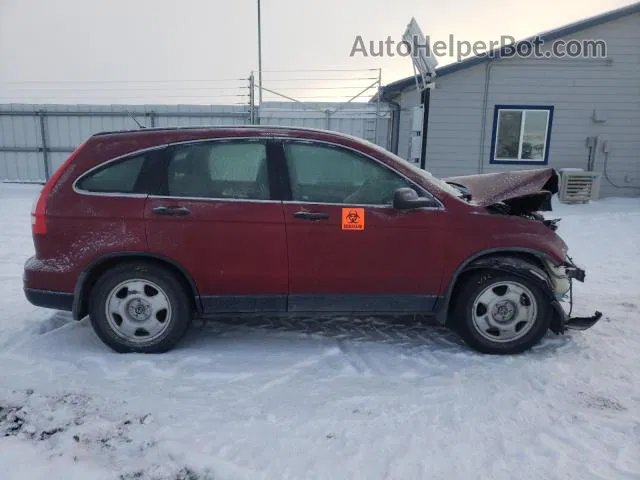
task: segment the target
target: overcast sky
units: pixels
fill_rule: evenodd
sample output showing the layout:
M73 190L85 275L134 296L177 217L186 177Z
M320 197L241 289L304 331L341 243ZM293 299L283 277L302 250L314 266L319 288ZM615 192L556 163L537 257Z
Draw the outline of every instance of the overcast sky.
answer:
M247 76L258 68L256 0L0 0L0 102L98 102L102 103L193 102L208 98L208 103L245 102ZM417 0L262 0L264 86L301 99L321 100L334 95L354 95L371 83L378 72L363 70L382 68L383 84L411 75L412 67L409 57L349 57L357 35L361 35L365 42L383 40L390 36L398 42L412 15L433 41L454 34L457 40L490 41L505 35L521 38L625 5L630 1L604 0L515 2L506 0L452 0L441 2ZM309 69L364 69L350 72L300 72ZM439 58L440 66L453 59ZM272 72L275 70L297 70L293 72Z

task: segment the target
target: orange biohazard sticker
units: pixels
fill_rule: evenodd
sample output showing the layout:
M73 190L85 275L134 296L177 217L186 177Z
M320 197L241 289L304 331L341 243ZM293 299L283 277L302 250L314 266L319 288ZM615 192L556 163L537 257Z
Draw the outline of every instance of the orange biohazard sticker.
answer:
M342 230L350 230L361 231L365 229L365 208L342 208Z

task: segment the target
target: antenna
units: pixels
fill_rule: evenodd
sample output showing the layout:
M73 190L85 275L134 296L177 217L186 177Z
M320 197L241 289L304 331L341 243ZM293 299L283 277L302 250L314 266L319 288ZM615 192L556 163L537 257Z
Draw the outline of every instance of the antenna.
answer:
M128 110L126 111L130 118L137 124L140 129L145 129L146 127L139 122L135 117L132 112L131 112Z

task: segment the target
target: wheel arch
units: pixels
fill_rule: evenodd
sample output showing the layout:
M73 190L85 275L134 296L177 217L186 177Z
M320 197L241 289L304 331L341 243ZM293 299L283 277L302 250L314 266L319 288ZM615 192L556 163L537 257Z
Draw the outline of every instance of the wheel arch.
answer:
M200 298L196 283L186 269L172 260L161 255L144 252L121 252L104 255L93 261L82 271L75 285L72 311L73 319L80 320L88 314L88 305L92 289L100 276L109 269L119 264L140 261L157 265L166 269L175 275L189 294L195 312L202 313L202 308L200 302Z
M543 252L525 248L499 248L483 250L465 259L456 269L450 280L437 310L436 318L441 324L446 324L451 310L451 301L469 273L482 269L493 269L510 272L531 279L537 280L543 288L549 288L549 281L544 261L553 261L551 257ZM508 261L499 261L503 259Z

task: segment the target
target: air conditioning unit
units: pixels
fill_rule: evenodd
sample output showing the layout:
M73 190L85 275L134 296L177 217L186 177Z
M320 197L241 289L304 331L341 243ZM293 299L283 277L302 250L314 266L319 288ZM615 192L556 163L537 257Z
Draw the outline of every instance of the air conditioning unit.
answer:
M601 174L593 171L585 171L578 169L560 169L560 182L558 196L561 203L587 203L598 198L600 186Z

